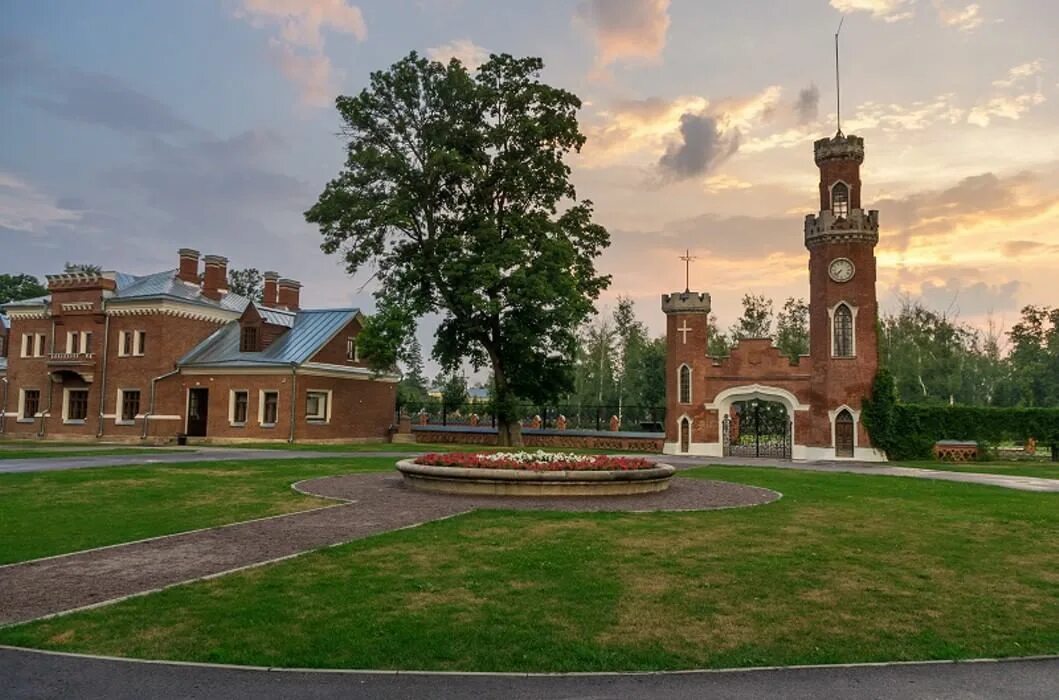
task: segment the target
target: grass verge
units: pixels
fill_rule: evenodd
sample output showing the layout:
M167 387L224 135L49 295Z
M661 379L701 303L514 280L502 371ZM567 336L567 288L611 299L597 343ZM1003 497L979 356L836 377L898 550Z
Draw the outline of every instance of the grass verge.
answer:
M161 535L319 507L331 502L295 493L289 484L306 478L364 470L393 469L393 458L319 458L245 462L228 461L5 474L0 474L0 564L14 562Z
M964 464L956 464L926 460L918 461L901 462L896 465L922 469L930 469L944 471L978 473L995 474L1013 476L1026 476L1051 479L1059 479L1059 463L1037 462L1000 462L996 461L976 462Z
M1059 641L1059 496L936 481L726 467L696 470L692 476L755 484L783 492L784 499L764 507L699 513L611 514L479 512L312 553L292 560L76 614L0 630L0 642L53 649L151 658L281 666L506 671L611 671L981 657L1056 653Z

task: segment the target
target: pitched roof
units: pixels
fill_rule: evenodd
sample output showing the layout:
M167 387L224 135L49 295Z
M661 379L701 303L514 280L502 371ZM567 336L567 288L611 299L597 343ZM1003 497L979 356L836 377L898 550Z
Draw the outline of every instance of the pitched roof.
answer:
M258 308L264 319L266 312L274 314L276 319L293 315L289 329L264 350L260 352L240 352L240 324L233 321L220 328L185 355L177 364L184 366L214 366L221 367L275 365L298 365L307 361L359 314L359 309L302 310L294 313L272 309Z
M229 291L217 301L204 295L200 286L185 282L177 277L176 269L139 277L118 274L130 278L124 287L119 281L117 293L112 297L111 301L139 300L152 298L169 298L191 303L207 305L237 312L242 312L250 302L247 298Z
M174 269L146 275L138 276L120 272L108 272L103 274L112 276L116 284L115 294L108 299L106 303L153 299L171 299L194 304L204 305L240 313L248 306L251 300L230 291L216 301L204 295L199 285L190 284L181 280L177 277L178 270ZM50 294L40 297L12 302L2 306L6 307L38 306L49 303L51 299Z

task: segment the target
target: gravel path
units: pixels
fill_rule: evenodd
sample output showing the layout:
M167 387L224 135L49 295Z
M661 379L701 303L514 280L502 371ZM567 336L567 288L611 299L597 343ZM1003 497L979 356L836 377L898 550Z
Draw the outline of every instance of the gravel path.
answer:
M665 492L621 497L516 498L455 496L418 492L404 486L399 475L389 473L314 478L294 485L301 492L347 501L329 507L0 567L0 625L20 622L142 594L187 581L220 574L325 547L482 508L518 510L623 511L703 510L768 503L780 497L775 491L731 483L679 478Z

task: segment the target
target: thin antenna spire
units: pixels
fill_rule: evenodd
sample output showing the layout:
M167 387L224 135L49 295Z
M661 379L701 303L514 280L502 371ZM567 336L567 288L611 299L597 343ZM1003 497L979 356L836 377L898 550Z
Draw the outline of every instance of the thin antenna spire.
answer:
M840 20L840 22L835 34L835 61L836 83L836 115L837 119L838 135L842 135L841 126L841 101L840 78L839 67L840 63L839 58L839 36L844 20L844 15Z

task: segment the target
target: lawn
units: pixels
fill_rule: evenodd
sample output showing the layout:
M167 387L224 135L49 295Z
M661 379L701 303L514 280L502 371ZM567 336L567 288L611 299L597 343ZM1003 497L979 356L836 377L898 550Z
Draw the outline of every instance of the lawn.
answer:
M27 459L62 458L128 455L138 455L158 452L157 448L97 448L93 449L75 448L56 449L52 449L9 447L0 448L0 460Z
M393 458L347 458L329 459L294 459L248 462L211 462L6 474L0 474L0 565L28 559L328 505L331 501L300 495L289 489L291 483L309 477L365 470L393 469Z
M571 514L486 511L374 537L267 566L79 613L0 630L0 642L53 649L152 658L282 666L512 671L607 671L1006 656L1059 653L1059 497L967 484L856 475L726 467L695 470L693 476L760 485L783 492L785 498L764 507L696 513L642 514Z
M1018 462L988 461L957 464L927 460L922 461L902 462L896 465L924 469L929 469L945 471L983 473L1016 476L1026 476L1053 479L1059 479L1059 463L1049 462L1032 462L1024 461Z

